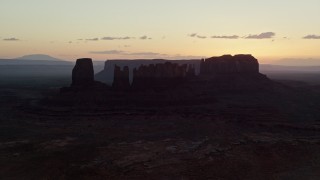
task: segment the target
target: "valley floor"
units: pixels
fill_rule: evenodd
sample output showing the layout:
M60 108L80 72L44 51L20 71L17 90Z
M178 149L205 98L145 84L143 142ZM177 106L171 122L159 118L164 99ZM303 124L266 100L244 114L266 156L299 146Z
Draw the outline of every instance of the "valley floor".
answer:
M0 179L151 179L288 179L318 179L320 175L320 120L313 114L320 111L312 101L307 101L314 110L295 107L297 113L304 113L302 117L305 121L293 114L297 119L290 117L291 110L280 112L278 106L272 106L273 102L265 100L256 101L254 95L251 99L231 96L217 97L217 101L207 105L154 108L105 109L101 108L95 111L81 111L71 108L41 109L31 108L44 95L35 90L8 89L2 88L0 98ZM298 106L294 99L291 106Z

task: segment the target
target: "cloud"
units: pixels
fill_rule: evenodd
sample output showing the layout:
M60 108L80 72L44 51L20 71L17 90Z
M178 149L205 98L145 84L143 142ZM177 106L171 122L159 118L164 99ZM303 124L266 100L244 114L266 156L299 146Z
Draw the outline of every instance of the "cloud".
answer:
M166 54L163 54L151 52L138 52L136 53L129 53L126 55L130 55L145 56L157 56L161 55L166 56Z
M208 36L199 35L196 33L191 33L193 34L188 34L189 37L202 39L206 39L207 37Z
M107 50L105 51L92 51L89 53L94 54L101 54L118 55L139 56L166 56L168 55L159 53L151 52L131 52L116 50Z
M101 38L100 39L101 40L109 41L118 40L125 40L136 39L136 37L124 36L120 37L116 36L106 36ZM99 41L99 39L100 38L91 38L87 39L78 39L78 41L86 40L87 41ZM145 35L140 37L137 39L143 40L152 39L152 38Z
M145 40L149 37L145 36L140 37L141 40Z
M90 39L86 39L86 41L99 41L99 38L90 38L92 39L88 38Z
M101 40L124 40L135 39L132 37L127 37L129 36L121 37L110 37L109 36L101 38Z
M205 57L201 56L194 56L182 55L179 54L175 55L166 57L167 59L182 60L187 60L198 59L202 59Z
M196 37L197 35L197 33L193 33L188 35L188 36L192 37Z
M126 53L127 52L116 50L107 50L105 51L92 51L89 53L94 54L117 54L122 55Z
M320 35L308 35L304 37L302 38L304 39L320 39Z
M147 36L142 36L138 39L145 40L150 39L148 40L153 39Z
M264 32L266 33L262 33L257 35L250 35L244 38L247 39L268 39L273 38L276 34L273 32Z
M204 36L198 35L195 37L202 39L206 39L208 37Z
M6 38L2 40L6 41L20 41L20 39L14 38Z
M119 38L114 37L104 37L100 39L103 40L115 40Z
M273 32L265 32L263 33L254 35L250 35L242 37L241 37L238 35L218 35L220 36L215 35L210 37L210 38L215 39L237 39L241 38L248 39L269 39L273 38L276 34ZM197 34L198 33L193 33L191 34L186 35L193 38L205 39L209 37L206 36Z
M237 39L240 37L237 35L233 35L231 36L211 36L211 38L216 39Z
M139 56L143 58L157 58L174 59L200 59L204 57L200 56L187 56L178 54L174 55L165 54L161 53L153 52L132 52L117 50L107 50L105 51L93 51L89 53L94 54L100 54L115 55L132 56L136 57Z

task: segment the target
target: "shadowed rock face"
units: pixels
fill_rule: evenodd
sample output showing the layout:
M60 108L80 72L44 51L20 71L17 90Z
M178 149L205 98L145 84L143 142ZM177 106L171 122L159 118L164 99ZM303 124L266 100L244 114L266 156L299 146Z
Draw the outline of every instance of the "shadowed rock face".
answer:
M195 65L193 64L189 64L187 72L186 76L187 74L187 77L195 77L196 76L196 72Z
M189 69L187 72L188 67L186 64L182 65L176 64L177 63L165 62L167 63L153 65L155 64L147 65L149 66L141 65L137 70L136 67L133 71L133 82L132 87L135 88L152 88L170 86L175 85L180 82L185 78L187 77L188 73L194 74L194 67L193 70L191 65Z
M84 58L80 59L77 59L75 67L73 68L72 75L72 86L81 86L83 87L90 86L94 85L94 71L93 66L92 59L88 58Z
M159 64L155 64L157 65L152 64L148 66L143 66L145 65L140 66L139 68L134 70L134 78L140 78L138 77L147 78L169 78L184 77L186 76L187 66L188 65L179 65L174 63L166 62L167 63Z
M195 68L195 73L197 76L200 72L200 59L198 60L175 60L155 59L148 59L150 60L145 59L125 60L121 60L117 59L119 60L106 60L105 65L104 70L103 70L95 75L95 80L96 80L100 81L109 85L112 85L114 78L114 66L116 65L121 67L121 69L125 67L123 66L128 66L130 71L129 70L129 75L130 83L132 83L133 79L133 70L134 68L138 69L141 65L143 65L147 66L151 64L162 64L166 62L176 63L180 65L186 64L190 64L194 66Z
M112 87L116 89L120 89L125 90L130 88L129 75L129 70L128 66L125 66L122 71L120 67L120 66L115 65L114 72L114 80L112 86Z
M223 55L225 56L218 57L214 57L204 60L201 61L200 71L200 75L211 75L224 74L245 73L254 73L258 74L259 72L259 64L257 60L251 55L237 55L233 56L229 55Z

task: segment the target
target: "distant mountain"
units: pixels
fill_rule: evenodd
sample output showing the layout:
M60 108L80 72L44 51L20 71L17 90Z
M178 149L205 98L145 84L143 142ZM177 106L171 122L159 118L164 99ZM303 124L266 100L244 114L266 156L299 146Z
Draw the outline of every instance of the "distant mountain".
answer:
M26 55L18 58L12 59L0 59L0 65L72 65L75 63L64 60L52 57L48 55L40 54L33 54L31 55Z
M27 55L17 58L14 59L21 60L38 60L53 61L66 61L64 60L52 57L48 55L42 54L34 54L30 55Z

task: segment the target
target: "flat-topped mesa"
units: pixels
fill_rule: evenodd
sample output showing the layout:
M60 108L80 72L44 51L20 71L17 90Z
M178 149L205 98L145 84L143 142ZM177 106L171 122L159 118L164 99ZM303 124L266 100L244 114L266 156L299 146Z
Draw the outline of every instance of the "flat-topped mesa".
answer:
M136 67L133 71L133 82L132 87L135 88L150 87L152 88L170 86L175 85L180 82L185 78L187 77L188 73L194 74L194 68L190 67L189 71L187 71L188 67L186 64L182 65L181 65L174 63L169 62L165 62L165 63L153 65L155 64L152 64L147 66L145 65L141 65L137 70Z
M200 70L200 75L210 75L225 74L246 73L253 73L258 74L259 72L259 65L258 60L251 55L237 55L233 56L229 55L223 55L225 56L216 57L212 57L208 59L204 60L201 61Z
M114 78L113 82L112 87L116 89L126 90L130 88L129 75L129 70L128 66L125 66L122 71L121 68L122 67L115 65L114 70Z
M92 59L88 58L84 58L80 59L77 59L75 66L72 71L72 85L70 86L77 87L90 87L94 85L94 72Z

